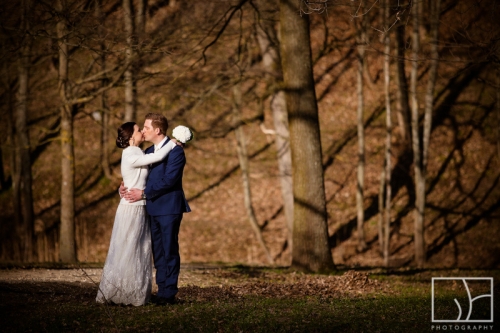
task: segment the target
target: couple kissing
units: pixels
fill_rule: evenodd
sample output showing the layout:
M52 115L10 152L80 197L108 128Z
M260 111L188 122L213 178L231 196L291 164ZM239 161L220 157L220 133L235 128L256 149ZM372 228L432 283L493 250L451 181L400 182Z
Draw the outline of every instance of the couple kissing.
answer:
M155 299L157 305L174 304L178 290L178 280L180 269L180 261L178 235L183 214L191 211L183 191L182 180L186 159L183 147L186 142L192 139L192 133L187 127L179 126L174 129L171 140L167 135L168 121L162 114L148 113L145 118L143 130L134 122L123 123L118 129L116 145L123 149L121 163L121 172L123 180L119 190L121 199L116 212L110 243L96 299L97 303L119 304L139 306L147 304L151 300L152 280L152 271L151 256L153 256L158 292ZM152 146L142 151L139 145L145 141L152 142Z

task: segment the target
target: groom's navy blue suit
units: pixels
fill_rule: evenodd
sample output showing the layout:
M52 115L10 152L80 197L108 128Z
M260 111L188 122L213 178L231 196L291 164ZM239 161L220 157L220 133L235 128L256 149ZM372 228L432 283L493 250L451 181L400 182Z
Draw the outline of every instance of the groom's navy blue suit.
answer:
M156 270L156 280L158 287L157 297L170 298L176 295L178 291L177 285L180 268L180 260L178 238L180 225L184 212L190 212L190 208L184 194L182 183L183 172L186 161L184 150L181 146L176 146L163 161L151 165L148 175L145 191L146 197L146 209L150 219L154 262ZM154 152L154 145L145 150L146 154ZM164 144L170 140L168 137Z

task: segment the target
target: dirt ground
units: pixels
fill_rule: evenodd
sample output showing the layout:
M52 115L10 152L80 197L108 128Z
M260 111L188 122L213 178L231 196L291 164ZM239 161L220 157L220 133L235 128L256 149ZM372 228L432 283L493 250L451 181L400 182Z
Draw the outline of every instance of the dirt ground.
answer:
M102 269L94 267L58 269L36 268L0 268L0 332L138 332L163 331L164 323L168 322L169 331L176 332L195 331L212 332L232 331L228 327L239 327L233 331L255 331L254 329L244 329L247 318L252 328L260 328L263 333L270 317L276 321L282 332L294 331L298 332L311 331L307 329L288 330L286 325L301 325L306 328L316 324L310 321L309 311L318 316L319 311L325 311L325 318L332 318L332 300L348 298L353 301L396 293L389 284L382 280L372 279L367 272L350 270L331 275L304 274L280 268L269 268L242 266L227 266L183 265L181 269L178 298L179 306L164 308L148 304L140 307L124 306L103 307L95 302L97 287ZM304 307L310 309L304 312Z
M340 275L310 275L284 270L273 270L256 267L231 267L187 264L189 265L182 265L179 280L179 297L187 292L189 294L193 289L206 291L214 287L219 288L218 292L226 290L231 293L264 295L273 296L296 296L316 294L348 294L353 295L369 292L389 292L383 283L369 278L367 272L348 271ZM88 290L93 288L96 290L101 278L102 268L80 268L58 269L36 268L27 269L15 268L13 269L0 269L0 284L4 292L9 286L50 285L71 285L75 287L81 287ZM157 290L157 286L153 281L153 295Z
M54 269L35 268L31 269L10 269L0 270L0 282L13 283L33 283L46 282L50 283L57 282L75 284L87 284L97 286L100 281L102 273L102 268L89 268L67 269ZM203 284L203 281L196 277L196 274L192 274L192 269L182 269L180 277L179 285L196 284ZM153 291L157 291L157 287L154 283Z
M197 308L203 314L207 307L219 313L229 322L233 315L226 312L247 305L246 311L254 315L252 306L260 308L264 304L280 304L281 300L287 304L299 304L301 310L308 303L314 314L328 304L328 318L335 318L330 311L334 300L349 300L348 305L341 311L350 311L359 300L378 300L383 303L385 299L403 299L409 321L416 320L421 323L428 321L429 306L427 298L430 293L430 281L432 276L492 276L500 282L500 271L422 270L397 269L399 270L341 268L331 275L305 274L284 268L272 268L252 266L239 266L184 264L181 268L178 298L180 305L170 309L166 313L154 306L134 307L113 307L114 318L120 318L120 325L126 332L135 332L143 317L161 321L170 313L177 318L191 317L198 318ZM93 267L25 268L18 267L0 268L0 324L0 332L38 332L42 331L61 332L109 331L110 324L104 310L96 304L95 299L102 271L97 265ZM405 301L409 294L421 300L419 308L423 309L421 314ZM198 323L204 327L213 319L210 314L208 322L203 315ZM422 331L420 327L416 330L405 324L403 331ZM269 313L263 311L262 318L268 318ZM154 331L159 329L148 330L149 325L141 331ZM288 313L290 321L297 319ZM153 284L153 295L158 289ZM494 290L500 289L497 281ZM227 331L222 329L212 329L212 331ZM296 329L296 332L309 331ZM303 318L309 323L309 318Z

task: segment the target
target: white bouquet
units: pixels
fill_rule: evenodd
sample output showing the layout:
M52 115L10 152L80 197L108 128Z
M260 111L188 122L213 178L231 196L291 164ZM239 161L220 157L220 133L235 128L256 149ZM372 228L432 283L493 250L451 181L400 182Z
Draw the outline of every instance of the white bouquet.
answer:
M172 133L172 136L178 141L184 144L189 141L192 140L193 136L192 132L189 128L185 126L180 125L176 127L175 127Z

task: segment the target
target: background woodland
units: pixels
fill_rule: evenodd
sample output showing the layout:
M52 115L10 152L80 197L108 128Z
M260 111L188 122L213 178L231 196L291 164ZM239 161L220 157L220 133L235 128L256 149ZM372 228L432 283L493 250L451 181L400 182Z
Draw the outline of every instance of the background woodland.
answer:
M482 0L354 1L175 0L18 0L0 4L0 123L5 132L0 147L0 260L6 262L104 262L119 196L121 150L114 145L117 126L132 119L142 126L146 112L160 112L168 118L171 127L186 125L194 131L194 140L187 144L184 188L193 212L185 215L179 232L182 262L222 262L264 265L301 266L303 262L318 262L305 269L315 271L338 265L500 268L500 90L499 67L500 47L499 2Z

